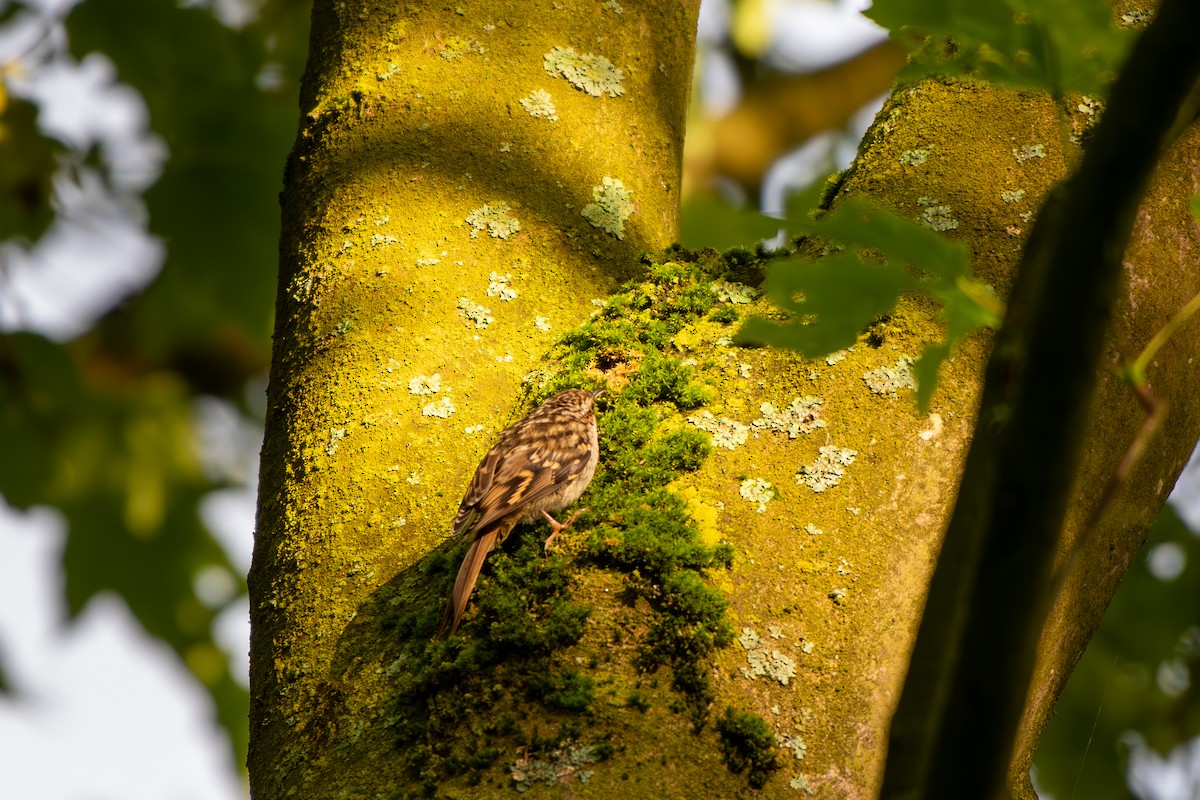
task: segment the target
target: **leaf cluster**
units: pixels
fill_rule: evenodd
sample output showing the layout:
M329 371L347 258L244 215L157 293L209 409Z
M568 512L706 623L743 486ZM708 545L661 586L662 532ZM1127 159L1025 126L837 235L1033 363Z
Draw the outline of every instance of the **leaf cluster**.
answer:
M1113 27L1112 5L1104 0L950 0L933 4L917 0L876 0L864 14L885 28L912 53L899 78L906 83L928 75L965 75L1016 87L1038 89L1059 97L1067 91L1101 95L1114 77L1130 46L1129 31Z
M824 243L825 257L815 260L794 256L773 260L765 266L764 292L782 312L781 319L749 318L736 337L742 342L777 346L815 358L849 347L873 321L893 310L903 294L924 294L940 304L946 328L944 341L927 346L913 368L918 381L917 403L925 409L936 385L937 369L956 343L978 327L997 327L1002 307L989 286L971 277L966 247L863 198L846 198L815 219L809 212L825 185L820 183L791 199L784 220L775 220L752 212L731 210L713 199L698 199L687 208L688 235L700 238L685 240L685 244L728 243L728 234L765 236L777 233L781 225L791 232L810 236Z

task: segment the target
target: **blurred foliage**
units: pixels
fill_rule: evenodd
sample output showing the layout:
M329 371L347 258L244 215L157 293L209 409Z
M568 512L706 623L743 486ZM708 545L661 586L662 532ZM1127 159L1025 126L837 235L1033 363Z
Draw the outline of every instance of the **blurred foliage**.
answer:
M14 238L36 240L45 232L53 218L51 206L51 181L56 164L56 158L62 148L60 144L42 134L37 127L38 108L30 102L7 95L4 86L0 83L0 240Z
M261 89L257 83L270 73L274 59L267 49L267 31L255 25L238 32L227 29L202 8L183 8L165 0L87 0L73 11L67 21L71 52L78 58L99 50L114 62L120 80L137 88L149 108L152 129L164 138L171 154L158 181L145 194L151 232L168 242L167 261L160 276L129 308L125 333L152 357L161 357L181 347L203 345L222 329L235 328L265 352L269 341L278 241L278 200L284 159L295 134L297 115L295 82Z
M820 182L791 198L784 220L775 220L752 212L731 210L713 198L694 197L685 208L681 237L685 246L721 246L773 236L782 226L789 232L816 237L825 254L818 261L794 256L770 263L765 270L764 291L788 317L783 323L758 317L748 319L737 335L739 340L794 350L813 359L853 345L861 331L877 318L893 310L902 295L915 292L927 295L941 304L946 330L944 342L927 346L915 366L918 407L925 410L936 384L938 367L958 341L980 326L997 327L1002 307L989 286L970 277L967 249L917 222L907 220L867 200L852 197L839 202L829 211L813 218L810 214L827 182Z
M1200 688L1197 683L1200 660L1200 537L1189 530L1168 505L1157 516L1142 557L1129 570L1057 704L1056 713L1043 734L1035 759L1039 785L1057 798L1123 799L1130 796L1124 778L1128 752L1122 734L1137 730L1149 746L1163 754L1200 733ZM1185 558L1182 573L1170 579L1156 578L1148 568L1148 560L1165 554L1158 548L1168 548Z
M308 1L268 0L257 20L237 31L223 25L204 7L181 8L174 0L84 0L66 19L70 51L77 59L98 51L114 63L118 80L138 90L148 106L151 127L170 148L161 176L144 195L150 232L166 241L168 258L150 287L118 306L75 342L58 343L31 332L0 334L0 438L7 443L0 464L0 493L16 509L48 504L63 513L69 526L63 558L65 605L76 616L98 592L114 592L124 600L148 632L170 645L209 693L233 744L235 763L245 763L248 698L211 636L213 618L237 596L206 605L194 586L202 569L234 570L220 546L201 522L197 505L220 482L202 471L197 454L195 402L198 395L217 395L253 413L244 400L247 384L268 366L279 227L278 202L284 162L296 129L298 84L307 43ZM0 235L35 240L52 220L49 187L64 149L36 129L35 106L4 95L0 128ZM111 169L95 148L74 158ZM50 66L30 51L27 72ZM0 24L23 21L10 12Z
M927 75L967 75L1016 87L1042 90L1057 96L1069 91L1103 95L1125 56L1132 40L1128 30L1113 27L1112 5L1106 0L948 0L934 4L924 0L876 0L864 14L892 32L892 36L914 52L909 64L899 75L905 83Z

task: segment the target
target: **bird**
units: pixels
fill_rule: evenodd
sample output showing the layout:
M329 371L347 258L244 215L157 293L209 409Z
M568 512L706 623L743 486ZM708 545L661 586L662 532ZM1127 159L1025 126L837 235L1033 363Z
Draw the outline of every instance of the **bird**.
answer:
M579 498L593 478L600 457L594 403L604 389L592 391L575 388L556 393L523 418L504 430L479 464L463 498L452 525L453 535L471 539L434 639L456 632L486 557L496 547L501 545L516 525L541 518L550 523L551 533L543 545L547 551L559 532L570 526L582 511L577 511L563 523L549 514L564 509Z

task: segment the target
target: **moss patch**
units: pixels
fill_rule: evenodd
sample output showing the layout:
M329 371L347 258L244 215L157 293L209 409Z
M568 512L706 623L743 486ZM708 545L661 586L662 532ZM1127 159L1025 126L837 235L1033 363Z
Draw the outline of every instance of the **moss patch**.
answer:
M671 339L690 323L721 307L711 283L727 266L717 258L704 265L677 251L674 260L649 265L645 279L625 285L586 323L565 335L525 383L524 411L565 387L609 387L597 402L601 459L595 479L578 505L590 509L578 518L568 543L546 556L541 551L541 534L519 529L505 548L489 555L458 636L430 642L465 545L443 549L424 561L422 585L438 588L424 606L390 620L403 653L388 671L397 674L392 725L411 780L429 794L447 780L461 776L473 783L514 743L526 746L525 767L509 764L509 771L532 776L531 764L554 763L566 753L610 754L619 728L610 715L647 712L651 700L638 691L619 713L596 702L597 684L580 653L617 644L616 637L641 634L632 655L634 668L648 674L667 668L676 699L669 707L686 714L695 731L704 728L713 697L711 660L717 649L731 643L734 635L723 594L706 582L706 572L731 565L733 549L729 544L707 544L685 501L668 487L672 481L699 468L712 450L706 435L683 422L684 413L708 401L712 390L696 380L694 367L679 358ZM575 574L596 569L621 575L621 598L639 621L624 633L589 624L590 608L571 602ZM576 647L592 629L615 638ZM588 718L586 741L572 719ZM757 765L751 775L768 775ZM572 775L588 772L575 764Z
M769 725L756 714L739 711L730 706L718 720L716 726L721 741L723 757L730 770L736 773L746 771L749 784L755 788L762 788L773 773L781 768L776 752L776 738Z
M498 742L522 738L529 707L540 707L553 711L586 712L595 693L591 680L563 662L559 654L582 638L591 609L569 602L571 584L567 557L554 553L543 557L538 536L523 536L515 551L494 550L472 599L473 613L466 627L470 634L431 642L445 597L421 610L387 619L386 624L404 639L402 654L389 669L397 678L390 721L404 757L407 776L428 795L445 779L462 775L475 783L502 752ZM434 585L451 586L464 548L459 547L426 561L427 580ZM477 713L481 706L491 709L486 715Z

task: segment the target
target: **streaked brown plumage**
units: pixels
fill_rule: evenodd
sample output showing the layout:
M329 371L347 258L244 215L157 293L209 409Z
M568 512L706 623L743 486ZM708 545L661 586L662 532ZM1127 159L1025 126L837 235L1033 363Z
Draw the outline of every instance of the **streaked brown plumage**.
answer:
M593 478L599 455L594 405L596 397L605 390L591 391L572 389L557 393L524 418L503 431L476 470L452 525L454 534L472 539L459 571L436 637L456 631L487 554L504 541L518 523L544 518L550 523L552 531L545 543L547 549L559 531L571 525L578 513L561 524L548 513L562 509L577 500Z

